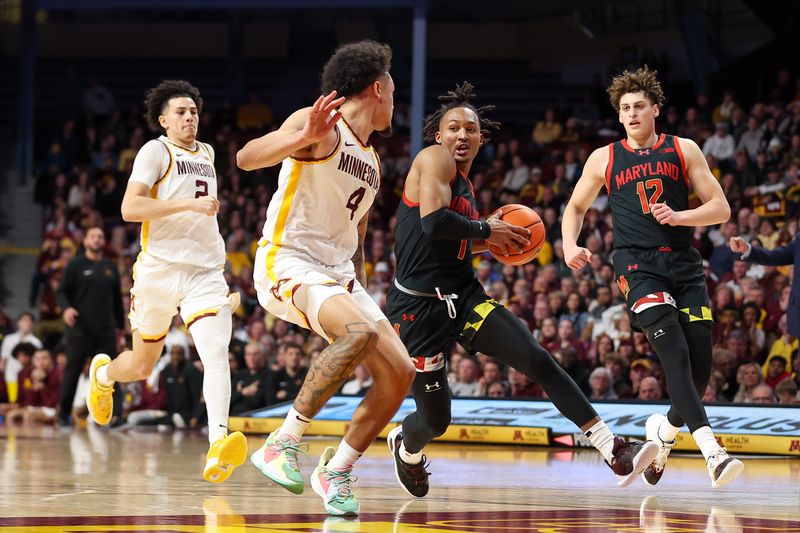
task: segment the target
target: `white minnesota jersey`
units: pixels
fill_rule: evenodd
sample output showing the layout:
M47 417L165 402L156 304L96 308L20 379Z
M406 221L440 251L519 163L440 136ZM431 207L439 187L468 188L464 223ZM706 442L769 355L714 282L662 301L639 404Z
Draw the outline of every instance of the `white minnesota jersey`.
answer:
M289 157L283 161L279 176L278 189L270 201L260 244L267 247L267 274L275 282L274 264L283 254L302 255L319 264L331 267L343 266L350 261L358 246L357 224L371 207L380 185L380 160L373 147L363 145L342 117L336 124L337 144L327 157L316 160Z
M214 166L214 154L211 146L197 141L194 151L177 145L164 136L145 144L136 156L130 180L144 183L150 187L150 196L160 200L191 199L203 196L217 197L217 181ZM212 268L223 267L226 259L224 242L220 234L216 216L211 216L191 211L185 211L141 224L141 251L163 261Z

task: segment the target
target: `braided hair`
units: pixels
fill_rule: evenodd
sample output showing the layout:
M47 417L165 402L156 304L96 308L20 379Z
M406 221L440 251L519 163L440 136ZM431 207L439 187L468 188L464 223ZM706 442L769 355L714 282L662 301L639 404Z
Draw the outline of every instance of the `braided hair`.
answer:
M442 95L437 98L439 101L443 102L439 109L426 117L423 132L425 142L435 142L435 135L439 128L439 123L449 110L456 108L463 107L470 109L475 112L478 117L481 132L486 140L489 140L491 133L499 130L500 123L487 118L486 114L495 109L495 105L488 105L480 107L476 107L470 102L477 95L473 92L474 86L466 81L461 84L456 86L455 90L449 91L446 95Z

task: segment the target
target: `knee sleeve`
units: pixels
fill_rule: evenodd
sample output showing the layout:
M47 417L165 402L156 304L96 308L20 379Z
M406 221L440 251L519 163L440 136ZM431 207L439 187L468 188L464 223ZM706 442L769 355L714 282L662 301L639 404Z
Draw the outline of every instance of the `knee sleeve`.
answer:
M691 432L709 423L698 393L692 367L688 339L683 327L679 322L676 310L669 305L659 305L637 314L637 318L647 337L660 359L665 373L668 391L672 405L668 416L671 424L680 427L685 420Z
M450 390L448 385L446 368L444 367L431 372L418 372L412 386L413 393L417 409L403 420L403 439L405 449L411 453L417 453L434 438L443 434L447 429L451 420L451 411Z

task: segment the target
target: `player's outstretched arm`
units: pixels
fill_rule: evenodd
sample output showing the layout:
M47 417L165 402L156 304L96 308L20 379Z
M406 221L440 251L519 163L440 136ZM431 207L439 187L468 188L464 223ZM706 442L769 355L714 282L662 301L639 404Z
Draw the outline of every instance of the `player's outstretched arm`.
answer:
M651 214L662 224L668 224L672 226L706 226L719 224L727 221L730 217L730 207L721 186L711 172L706 161L704 154L696 143L690 139L679 138L680 147L683 154L686 167L686 173L691 185L703 203L698 208L675 212L668 205L659 203L651 205Z
M325 150L330 151L336 143L336 136L333 130L335 124L341 117L341 113L337 109L344 101L344 97L336 98L336 90L326 95L320 96L312 107L301 109L289 116L279 129L261 137L250 141L237 153L237 167L247 171L273 166L292 155L303 157L316 156L315 152Z
M588 249L578 246L577 242L585 214L593 203L605 182L605 173L608 162L608 147L603 147L594 151L589 157L584 167L583 172L575 187L562 216L562 238L565 262L573 270L577 270L588 264L591 259L591 253Z

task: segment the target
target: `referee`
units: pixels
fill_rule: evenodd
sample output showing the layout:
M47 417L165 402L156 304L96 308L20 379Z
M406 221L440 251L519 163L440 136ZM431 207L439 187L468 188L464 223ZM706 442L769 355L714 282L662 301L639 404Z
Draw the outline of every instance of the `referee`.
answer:
M63 273L58 291L58 304L63 310L63 319L66 325L66 340L67 362L61 384L59 425L70 426L70 414L79 378L87 361L97 353L107 353L113 357L117 354L116 343L116 329L124 328L124 322L119 272L113 262L103 256L105 241L103 230L98 227L92 227L87 232L83 241L83 252L70 261ZM118 416L122 406L121 389L115 387L114 416Z

